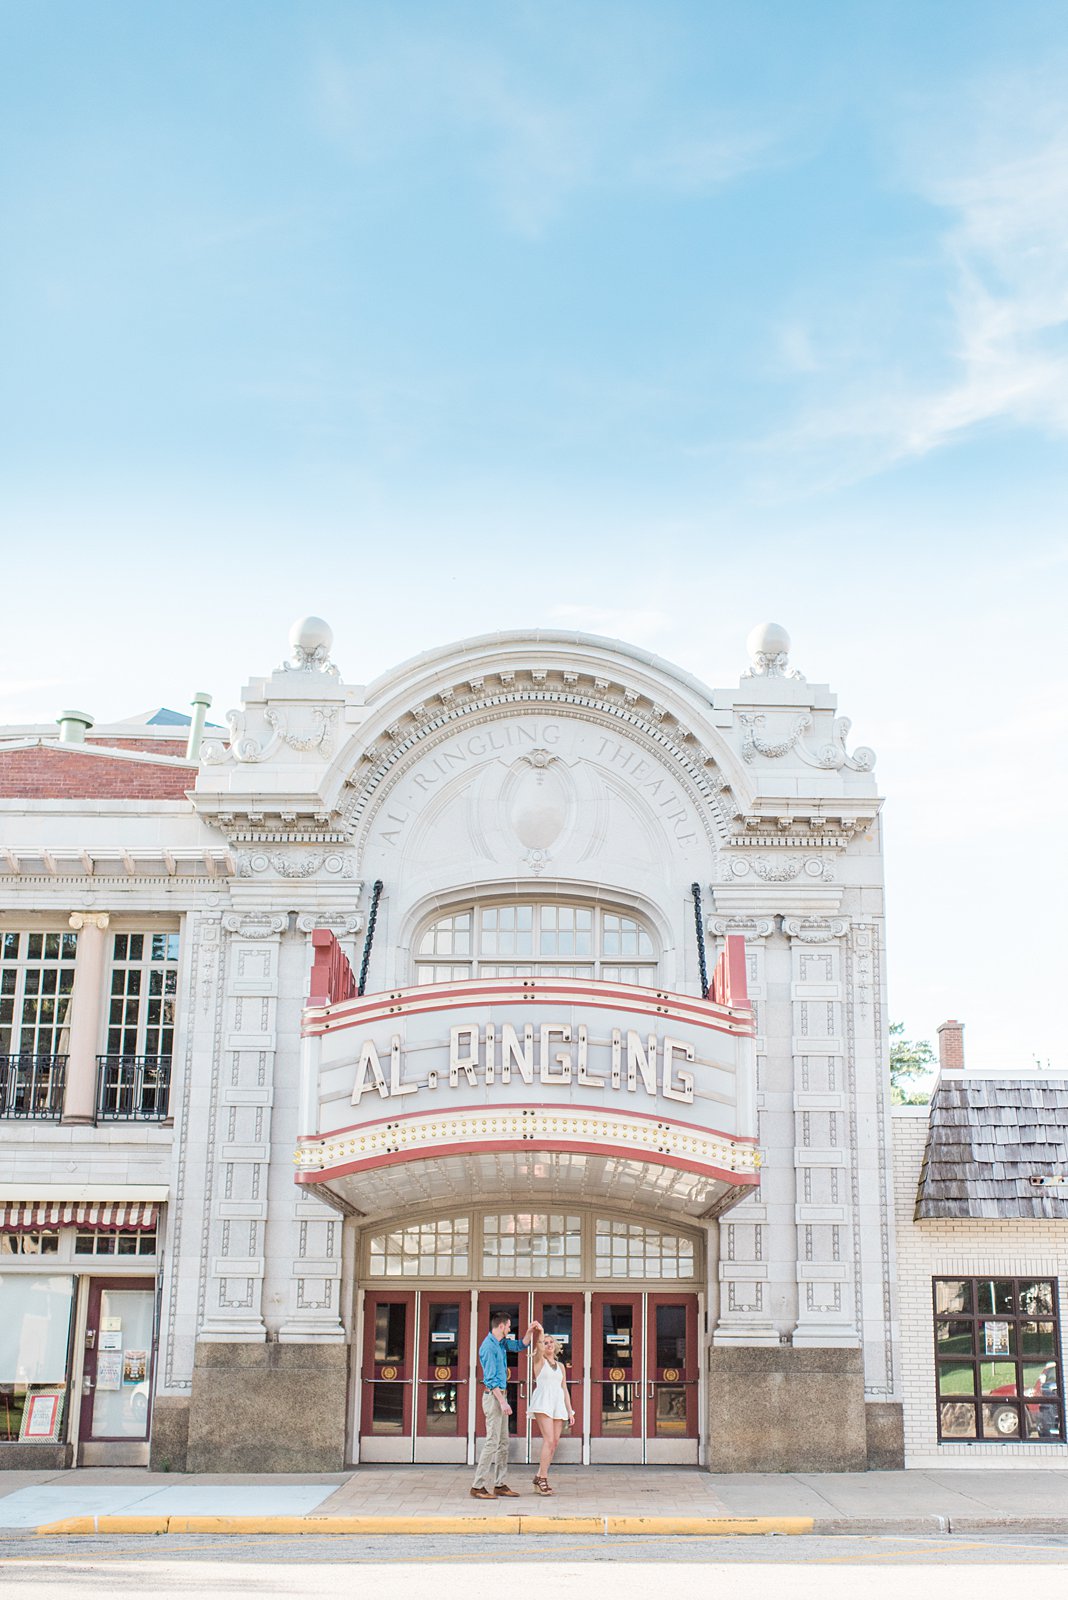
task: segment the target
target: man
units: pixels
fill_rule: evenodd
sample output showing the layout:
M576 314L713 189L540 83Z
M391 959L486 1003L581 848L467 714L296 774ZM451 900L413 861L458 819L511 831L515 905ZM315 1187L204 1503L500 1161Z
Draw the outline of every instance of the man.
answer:
M475 1481L470 1493L473 1498L484 1500L519 1496L504 1481L507 1464L509 1437L507 1419L512 1410L507 1398L507 1359L504 1350L523 1351L539 1326L533 1323L521 1342L511 1337L511 1320L509 1314L498 1312L491 1317L490 1329L478 1350L483 1384L482 1405L486 1426L486 1436L477 1464Z

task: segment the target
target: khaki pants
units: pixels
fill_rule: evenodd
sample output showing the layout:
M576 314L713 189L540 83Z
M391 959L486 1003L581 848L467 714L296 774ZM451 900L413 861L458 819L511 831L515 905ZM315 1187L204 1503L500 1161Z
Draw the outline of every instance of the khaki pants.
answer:
M486 1426L486 1436L478 1460L473 1487L492 1490L504 1483L507 1469L509 1440L508 1419L501 1407L494 1391L483 1390L482 1405Z

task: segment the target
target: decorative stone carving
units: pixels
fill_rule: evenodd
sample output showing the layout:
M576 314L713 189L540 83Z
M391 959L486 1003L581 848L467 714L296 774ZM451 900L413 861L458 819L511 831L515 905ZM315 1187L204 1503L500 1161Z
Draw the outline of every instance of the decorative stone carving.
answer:
M768 938L774 930L774 919L769 917L718 917L712 919L709 925L711 932L718 937L724 937L730 934L742 934L747 940Z
M746 642L752 665L742 673L743 681L760 676L786 678L801 682L806 681L800 671L788 669L788 655L791 641L788 632L779 624L765 623L757 626L749 634Z
M238 877L247 878L272 870L285 879L303 879L322 873L350 880L354 875L354 865L350 854L339 852L266 851L240 851L237 856Z
M756 731L767 723L765 713L739 713L739 722L742 728L742 757L750 765L758 754L770 758L779 758L788 754L797 744L801 736L811 725L811 717L806 714L799 717L791 734L779 741L768 741L761 738Z
M363 917L360 913L314 912L302 912L296 916L296 927L299 932L309 934L318 929L328 929L340 940L358 933L363 928Z
M229 932L249 940L267 940L279 938L288 926L288 916L251 911L246 913L226 913L222 919L224 928Z
M833 918L827 919L811 916L802 918L783 918L783 932L789 937L805 943L825 943L844 937L850 925L847 918Z
M68 924L72 930L78 931L87 927L92 927L105 932L110 924L110 914L105 912L98 912L82 911L69 914Z
M724 862L723 876L726 881L747 876L751 872L765 882L774 883L784 883L793 881L803 873L810 879L831 882L835 878L832 863L816 856L746 856L729 858Z

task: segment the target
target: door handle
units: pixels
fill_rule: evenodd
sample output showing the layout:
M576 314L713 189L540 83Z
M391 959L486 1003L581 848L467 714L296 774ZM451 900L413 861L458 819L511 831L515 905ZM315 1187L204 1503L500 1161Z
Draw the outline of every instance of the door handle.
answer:
M93 1379L88 1373L84 1373L82 1383L82 1392L83 1396L87 1396L91 1394L93 1390Z

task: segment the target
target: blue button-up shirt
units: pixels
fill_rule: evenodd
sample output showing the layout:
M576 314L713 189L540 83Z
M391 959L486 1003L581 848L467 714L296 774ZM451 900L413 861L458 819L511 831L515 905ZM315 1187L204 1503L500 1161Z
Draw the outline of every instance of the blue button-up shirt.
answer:
M485 1337L479 1349L479 1357L484 1385L488 1390L505 1389L508 1381L507 1361L505 1351L522 1351L525 1347L521 1341L509 1337L501 1341L490 1332Z

